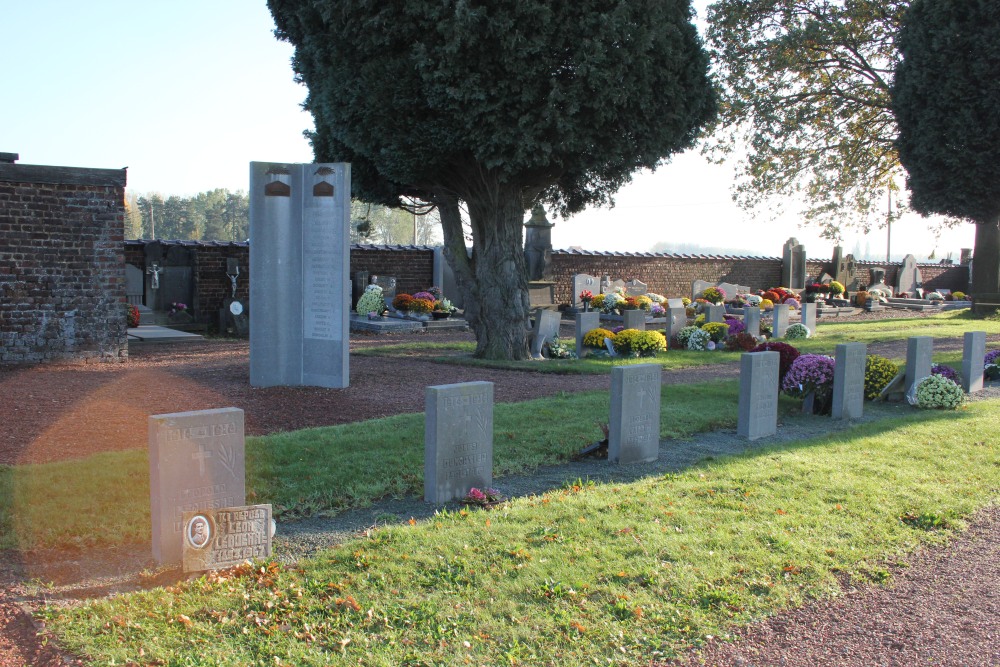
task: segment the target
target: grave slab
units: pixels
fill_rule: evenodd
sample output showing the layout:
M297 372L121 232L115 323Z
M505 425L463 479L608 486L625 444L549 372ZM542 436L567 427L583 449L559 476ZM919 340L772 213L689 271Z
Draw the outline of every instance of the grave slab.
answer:
M867 346L863 343L836 344L833 390L832 417L836 419L856 419L863 415Z
M905 381L904 390L908 393L916 382L931 374L933 337L925 336L907 338L907 352L905 372Z
M425 502L440 503L463 498L472 487L483 489L492 486L493 456L493 403L494 387L492 382L471 382L427 387L425 391Z
M575 274L572 279L572 304L574 308L581 308L582 306L579 296L582 291L587 290L596 295L600 293L600 279L596 276L585 274Z
M668 341L687 325L687 321L686 308L682 307L671 307L667 309L667 324L666 333Z
M641 364L627 367L620 366L612 368L611 387L611 402L608 457L609 462L623 464L652 461L658 459L659 449L660 400L661 395L662 369L658 364Z
M790 306L786 304L775 304L773 307L773 322L772 333L774 338L783 338L789 325L789 316Z
M530 350L532 358L537 359L543 359L542 352L545 342L553 338L558 337L561 320L561 314L557 311L540 308L535 310L535 317Z
M744 306L743 311L743 319L745 326L745 332L746 332L755 337L759 338L760 334L760 322L761 312L759 307Z
M964 333L962 368L962 387L965 392L970 394L982 391L984 383L984 373L986 333L981 331Z
M777 428L778 387L780 354L773 351L746 353L741 355L737 434L750 440L754 440L776 434Z
M245 467L244 412L236 407L210 410L154 415L148 417L149 465L153 556L160 564L179 564L182 560L182 538L183 512L194 510L208 510L245 504Z
M587 349L583 344L583 340L586 334L592 330L600 327L600 313L596 312L588 312L586 313L577 313L575 317L576 347L577 358L582 358L586 355Z
M800 307L800 320L802 324L808 328L811 334L816 334L817 308L817 303L802 303Z
M646 312L643 310L625 310L623 313L623 319L625 328L630 329L645 330L646 326Z

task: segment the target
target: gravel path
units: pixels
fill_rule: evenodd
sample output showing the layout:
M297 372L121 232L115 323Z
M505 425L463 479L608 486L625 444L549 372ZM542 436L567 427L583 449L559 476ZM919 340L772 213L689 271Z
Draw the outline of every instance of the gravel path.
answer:
M42 462L88 455L95 451L145 447L145 429L134 429L149 414L235 405L245 408L249 433L266 433L290 428L345 422L423 409L423 386L476 379L494 381L498 401L513 401L563 392L607 388L608 377L532 374L437 364L425 360L352 356L352 387L346 390L249 388L246 343L209 341L204 343L142 349L123 365L49 366L0 371L0 394L14 400L0 440L0 463ZM818 602L740 630L735 641L711 643L699 654L669 665L887 665L911 663L942 665L1000 665L1000 630L998 626L1000 511L995 507L979 514L970 530L951 547L916 553L909 568L898 572L893 588L852 590L838 600ZM176 580L178 571L161 571L151 577L148 544L115 548L0 554L0 667L67 664L55 649L38 641L27 609L43 601L101 596ZM544 468L530 475L501 478L497 483L510 495L540 493L577 477L625 481L654 472L680 469L708 455L741 451L748 445L731 431L718 431L687 442L664 442L656 466L615 466L594 460ZM416 499L380 501L370 508L280 526L275 553L290 562L344 540L377 523L429 516L435 509ZM720 365L665 373L665 383L687 383L737 375L737 364ZM793 440L827 431L836 423L789 417L774 440ZM352 348L414 340L412 336L352 339ZM878 419L900 410L900 406L868 404L865 419ZM905 355L905 343L871 346L870 352L893 356ZM472 340L468 333L430 334L432 340ZM935 350L961 349L961 340L935 341ZM43 592L25 583L36 580L52 583ZM1000 387L990 387L987 396L1000 396Z

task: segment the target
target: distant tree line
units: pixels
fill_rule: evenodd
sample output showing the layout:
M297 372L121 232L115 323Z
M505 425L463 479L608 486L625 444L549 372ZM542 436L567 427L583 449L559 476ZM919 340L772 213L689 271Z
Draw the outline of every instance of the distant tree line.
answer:
M225 189L215 189L199 193L193 197L167 196L157 193L127 193L125 204L125 236L130 239L149 239L246 241L249 237L249 195L243 191L232 192ZM352 243L433 245L440 242L440 221L436 213L414 215L410 212L355 200L351 206L350 234Z

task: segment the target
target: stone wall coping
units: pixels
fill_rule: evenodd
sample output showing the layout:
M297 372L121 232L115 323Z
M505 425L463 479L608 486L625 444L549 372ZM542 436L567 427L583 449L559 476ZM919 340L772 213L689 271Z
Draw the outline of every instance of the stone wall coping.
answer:
M125 187L127 178L127 169L103 169L23 164L5 163L0 161L0 181L7 182L35 184L39 183L69 185L116 186Z
M740 255L719 255L645 252L609 251L598 251L571 249L553 249L552 254L560 254L603 257L638 257L707 260L750 260L781 261L780 257ZM824 262L830 260L822 259L811 259L806 261Z

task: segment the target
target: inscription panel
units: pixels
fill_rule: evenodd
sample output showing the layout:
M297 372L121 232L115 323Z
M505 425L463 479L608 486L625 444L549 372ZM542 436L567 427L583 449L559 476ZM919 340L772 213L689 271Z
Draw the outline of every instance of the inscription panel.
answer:
M263 559L271 556L272 505L254 505L250 506L235 506L187 511L183 514L183 550L182 555L183 571L192 572L226 568L236 566L247 560Z
M835 368L833 390L832 417L839 419L855 419L862 417L864 404L865 371L867 352L867 346L863 343L851 343L836 345Z
M608 459L614 463L628 463L652 461L657 459L659 454L659 434L662 369L658 364L644 364L626 367L616 367L612 369L611 388L611 407L609 425L609 440Z
M778 385L780 354L769 350L768 352L747 353L741 354L740 385L737 434L751 440L775 434L777 429Z

